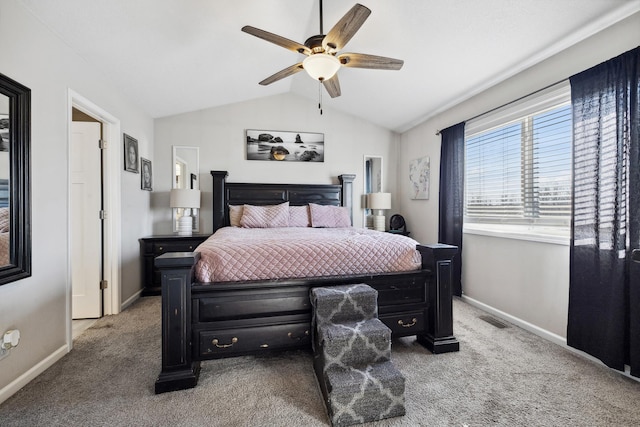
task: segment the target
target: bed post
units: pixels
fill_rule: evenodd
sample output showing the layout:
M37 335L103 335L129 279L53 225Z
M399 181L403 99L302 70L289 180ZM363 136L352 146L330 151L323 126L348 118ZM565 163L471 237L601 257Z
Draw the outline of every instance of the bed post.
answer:
M351 219L351 223L353 224L353 182L356 176L355 174L343 174L339 176L340 183L342 187L341 194L341 198L342 206L347 207L349 211Z
M422 268L431 270L431 276L428 284L427 295L428 308L427 313L429 326L425 334L419 334L416 339L435 354L459 351L459 343L453 334L452 286L453 282L452 271L452 259L459 249L455 246L443 244L433 244L431 245L417 245L417 249L422 255Z
M175 252L163 254L155 259L155 266L161 270L162 280L162 369L155 384L155 394L194 387L197 383L200 370L200 362L192 360L191 329L191 285L193 273L193 267L200 258L200 254L196 252Z
M225 208L225 190L226 178L228 175L228 171L212 171L210 172L213 177L213 187L212 191L213 197L213 232L227 225L226 216L227 212Z

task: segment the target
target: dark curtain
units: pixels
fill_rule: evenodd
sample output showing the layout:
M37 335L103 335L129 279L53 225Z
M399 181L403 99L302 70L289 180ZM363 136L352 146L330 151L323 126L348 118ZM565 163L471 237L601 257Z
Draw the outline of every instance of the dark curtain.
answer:
M463 122L441 131L440 185L439 192L439 227L438 242L458 246L458 253L453 259L453 280L452 291L454 295L460 296L462 292L461 280L462 250L462 238L464 191L464 133L465 123Z
M639 225L640 208L639 103L640 47L571 77L574 136L573 176L574 184L572 238L570 250L570 280L567 343L598 358L611 368L623 370L625 363L630 364L632 375L640 375L640 263L633 261L633 250L638 249L640 242Z

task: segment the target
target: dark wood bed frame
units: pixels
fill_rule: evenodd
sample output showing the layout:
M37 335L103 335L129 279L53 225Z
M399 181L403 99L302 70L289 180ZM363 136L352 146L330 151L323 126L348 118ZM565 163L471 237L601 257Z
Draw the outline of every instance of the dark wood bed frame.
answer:
M195 265L199 259L199 253L186 252L166 253L156 258L155 265L162 273L162 370L155 384L155 392L160 393L193 387L197 384L201 360L260 353L268 351L311 347L310 327L311 315L309 292L312 287L357 283L366 283L378 291L379 318L391 329L394 337L415 335L418 341L434 353L459 351L459 343L453 335L452 302L452 257L458 251L455 246L436 244L416 246L422 257L422 269L411 272L257 281L208 283L197 283L193 281ZM229 205L251 204L256 205L275 204L289 201L292 206L313 203L348 207L352 211L354 175L340 175L340 185L267 184L226 183L227 171L212 171L213 181L213 231L229 224Z

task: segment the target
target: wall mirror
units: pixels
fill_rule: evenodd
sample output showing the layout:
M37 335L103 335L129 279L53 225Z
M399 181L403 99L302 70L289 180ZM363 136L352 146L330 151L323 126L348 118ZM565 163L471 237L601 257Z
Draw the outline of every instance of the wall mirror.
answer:
M363 194L379 192L383 192L383 160L382 156L366 155L364 157L364 188ZM363 197L363 201L362 205L364 208L364 223L367 228L373 228L373 211L366 206L366 197Z
M199 178L199 147L181 146L173 146L172 163L172 188L177 189L200 189ZM185 215L190 215L193 219L192 232L199 232L199 208L192 208L188 209L182 208L173 208L173 231L178 231L178 224L181 217Z
M31 209L30 184L30 89L0 73L0 285L31 276Z

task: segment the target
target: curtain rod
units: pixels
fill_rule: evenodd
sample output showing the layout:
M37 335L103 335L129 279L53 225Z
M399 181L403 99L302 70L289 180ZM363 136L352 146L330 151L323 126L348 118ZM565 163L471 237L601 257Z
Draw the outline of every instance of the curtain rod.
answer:
M510 101L506 103L474 116L463 121L466 122L473 120L482 116L488 114L511 104L519 101L525 98L545 90L568 80L571 77L565 78L548 85L540 89L523 96L514 100ZM440 130L437 128L435 135L437 136L441 134Z

